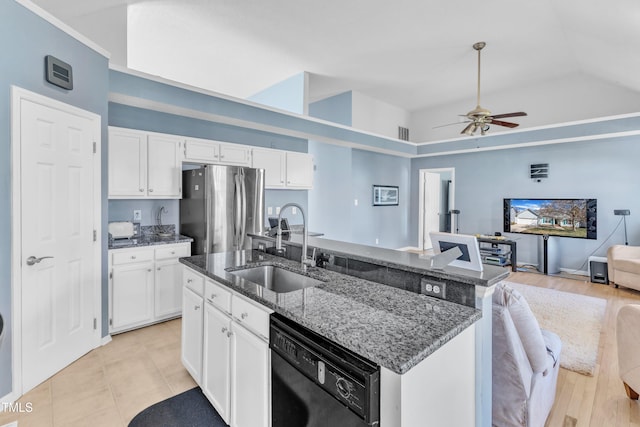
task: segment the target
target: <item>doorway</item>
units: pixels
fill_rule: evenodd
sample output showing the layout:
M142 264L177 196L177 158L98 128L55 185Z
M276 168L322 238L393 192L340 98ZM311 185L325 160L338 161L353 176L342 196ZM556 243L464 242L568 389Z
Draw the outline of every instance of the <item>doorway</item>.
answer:
M12 309L13 394L19 397L100 344L101 318L101 163L100 159L101 119L98 115L17 87L12 87Z
M457 229L457 215L452 213L455 209L455 168L438 168L434 169L421 169L419 172L419 237L418 235L419 246L421 250L426 250L433 249L429 235L430 232L455 232Z

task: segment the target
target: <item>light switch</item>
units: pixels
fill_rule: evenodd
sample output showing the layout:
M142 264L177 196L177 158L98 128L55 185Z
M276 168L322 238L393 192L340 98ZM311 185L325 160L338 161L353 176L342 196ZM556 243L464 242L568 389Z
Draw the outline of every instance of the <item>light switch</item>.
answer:
M294 207L292 207L292 214L295 214L293 215L297 214L297 209L294 205Z
M267 213L268 215L272 215L273 213L273 207L268 207L267 209Z
M354 206L358 206L358 199L354 199Z
M276 215L279 215L281 209L279 208L281 207L276 207Z

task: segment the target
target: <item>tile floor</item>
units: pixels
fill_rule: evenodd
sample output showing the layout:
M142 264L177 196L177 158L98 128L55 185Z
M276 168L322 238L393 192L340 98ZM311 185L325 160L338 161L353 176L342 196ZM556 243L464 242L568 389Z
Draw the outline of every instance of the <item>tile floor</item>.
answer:
M0 426L17 421L19 427L126 427L131 419L145 407L197 386L182 364L180 358L181 318L113 336L110 343L90 352L37 387L26 394L20 400L24 409L29 401L33 409L30 413L24 412L20 414L0 413Z

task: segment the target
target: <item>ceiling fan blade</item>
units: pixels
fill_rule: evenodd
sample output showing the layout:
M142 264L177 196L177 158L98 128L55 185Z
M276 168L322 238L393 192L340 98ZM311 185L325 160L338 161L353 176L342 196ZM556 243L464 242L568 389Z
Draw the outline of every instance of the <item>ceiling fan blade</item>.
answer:
M464 120L466 121L452 123L436 126L432 127L432 129L440 128L449 126L458 125L465 123L467 123L471 121L469 120Z
M501 121L493 119L492 118L490 123L493 124L510 128L514 128L520 125L515 123L509 122Z
M502 114L492 115L493 118L499 118L497 119L503 118L514 117L527 116L527 113L523 112L512 112L514 113L510 113Z

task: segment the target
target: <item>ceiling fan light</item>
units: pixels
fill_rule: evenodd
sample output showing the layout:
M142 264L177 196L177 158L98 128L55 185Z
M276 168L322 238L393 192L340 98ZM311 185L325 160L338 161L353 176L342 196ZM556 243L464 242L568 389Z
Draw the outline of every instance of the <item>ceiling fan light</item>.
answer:
M485 125L481 127L481 135L485 135L488 130L489 130L490 126L487 124L485 124Z
M473 135L477 129L477 124L472 122L473 123L468 124L461 133L468 136L473 136Z

